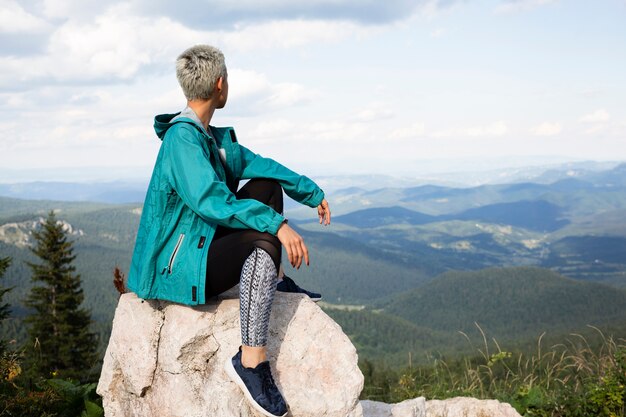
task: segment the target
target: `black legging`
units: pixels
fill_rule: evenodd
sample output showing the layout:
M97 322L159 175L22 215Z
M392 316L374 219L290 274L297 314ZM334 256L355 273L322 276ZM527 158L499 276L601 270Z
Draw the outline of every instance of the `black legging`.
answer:
M234 229L218 226L214 237L209 248L207 264L206 291L206 298L217 295L231 288L239 283L243 265L255 248L260 248L266 251L271 257L278 272L280 264L282 251L280 242L277 237L269 233L248 229ZM252 179L245 184L236 194L237 199L255 199L271 207L279 213L283 213L283 189L275 180L263 179Z

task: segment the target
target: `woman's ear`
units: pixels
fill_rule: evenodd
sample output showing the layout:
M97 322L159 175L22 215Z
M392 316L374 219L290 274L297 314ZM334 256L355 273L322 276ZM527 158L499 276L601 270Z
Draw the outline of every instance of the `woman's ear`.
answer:
M221 92L223 88L223 84L224 78L223 76L221 77L219 77L215 85L215 89L214 90L219 93L220 92Z

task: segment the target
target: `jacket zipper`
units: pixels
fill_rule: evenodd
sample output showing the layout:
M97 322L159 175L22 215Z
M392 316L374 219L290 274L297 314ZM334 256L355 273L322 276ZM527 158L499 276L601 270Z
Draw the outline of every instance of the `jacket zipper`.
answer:
M170 273L172 272L172 267L178 252L183 241L185 236L185 234L180 234L178 240L172 253L169 260L167 269L169 274Z

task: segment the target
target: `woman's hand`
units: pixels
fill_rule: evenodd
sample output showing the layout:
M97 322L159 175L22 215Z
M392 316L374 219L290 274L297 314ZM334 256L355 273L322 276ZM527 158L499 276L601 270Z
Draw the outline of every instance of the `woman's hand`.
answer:
M297 269L301 266L303 259L308 267L309 263L308 250L302 237L286 223L282 223L276 235L287 253L290 264Z
M317 207L319 219L319 224L329 225L331 220L331 214L328 203L324 198L318 207Z

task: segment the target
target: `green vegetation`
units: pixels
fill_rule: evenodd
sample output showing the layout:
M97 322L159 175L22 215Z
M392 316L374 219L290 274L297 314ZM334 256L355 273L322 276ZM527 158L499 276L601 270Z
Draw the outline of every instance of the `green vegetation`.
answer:
M0 415L5 416L36 417L104 417L104 411L101 405L101 398L95 393L96 383L90 382L83 383L70 379L50 378L37 373L37 367L31 365L27 373L23 372L23 363L27 349L23 347L15 351L14 340L9 343L0 339ZM72 268L63 262L72 260L71 245L65 245L65 236L61 233L54 240L47 230L37 235L41 245L33 251L49 261L56 262L62 271L65 271L70 285L77 277L71 277ZM11 289L0 286L0 322L9 319L11 309L9 303L1 304L3 295ZM0 279L2 279L6 270L10 263L10 258L0 258ZM44 252L45 244L57 243L56 251ZM75 294L69 294L65 301L76 301ZM53 276L58 271L48 270L49 275ZM47 218L54 226L54 216ZM57 299L62 299L64 294L58 292ZM35 270L41 273L43 268L35 266ZM59 328L63 326L68 327L68 323L59 323ZM71 320L75 318L71 314L64 319ZM58 230L54 228L50 231L54 235ZM92 342L91 350L96 346ZM81 360L81 355L75 357ZM93 378L92 374L87 378ZM52 374L56 376L56 371Z
M428 280L429 276L419 269L405 263L403 259L388 254L384 252L358 243L353 240L339 237L331 233L309 232L303 231L302 233L312 258L310 266L302 268L293 274L299 285L313 289L322 293L325 300L333 303L370 304L381 297L400 293L419 285ZM292 275L289 266L286 270L287 275Z
M385 312L405 319L418 325L441 331L468 331L473 328L475 322L506 340L534 337L538 331L567 331L576 329L587 324L600 325L620 321L626 323L626 291L599 284L569 279L546 269L526 267L494 268L478 271L452 272L445 273L422 286L399 295L382 304Z
M337 224L331 229L320 229L318 224L299 223L311 255L311 266L295 273L287 268L301 286L323 293L327 305L320 305L344 329L357 348L366 382L363 398L393 402L422 395L433 398L467 395L511 402L524 416L623 416L625 361L626 310L626 285L626 258L622 257L626 236L623 221L626 199L623 186L606 187L588 182L567 180L552 184L515 184L456 189L428 186L409 189L385 189L369 192L355 190L354 209L363 208L362 199L374 202L372 208L387 200L400 207L362 212L355 226ZM78 256L70 262L77 269L68 275L82 278L83 305L89 308L94 321L89 328L99 336L97 358L103 358L118 294L111 284L115 265L127 273L141 209L137 204L117 205L0 199L0 227L13 222L0 239L0 276L5 269L4 287L0 287L0 318L10 303L12 316L0 321L2 339L17 341L8 345L20 345L29 338L22 320L32 312L22 302L34 289L28 264L35 265L39 258L27 248L33 224L53 207L73 229L67 231ZM60 382L50 372L38 378L28 378L26 352L7 350L0 361L0 402L8 400L10 415L102 415L93 383L97 378L98 359L92 368ZM481 349L468 342L475 337L476 328L480 329ZM416 215L415 209L440 220L421 225L428 216ZM488 343L482 329L499 338ZM554 271L577 279L568 279Z
M594 348L600 346L603 341L585 326L594 325L607 334L626 336L626 292L600 284L583 282L566 278L545 269L520 267L516 268L494 268L480 271L450 272L438 277L418 288L380 301L377 306L371 306L360 309L334 308L331 304L322 307L339 324L355 345L361 357L386 368L396 370L408 364L427 365L434 358L442 360L473 354L461 336L475 330L477 324L498 336L498 340L527 353L533 350L532 340L545 331L544 342L557 344L573 332L582 334Z
M389 402L396 402L421 396L431 399L443 399L458 396L468 396L484 399L496 399L512 404L522 416L561 417L626 417L626 339L616 340L612 337L607 337L595 327L603 343L598 347L593 348L581 334L573 334L562 343L553 345L548 350L542 346L542 334L539 338L534 352L526 353L503 350L495 339L491 347L481 327L482 347L477 348L479 355L461 357L453 360L434 359L429 366L409 367L401 371L394 371L384 366L378 368L372 362L363 361L359 364L366 378L366 384L361 398Z
M76 257L73 253L72 243L68 239L62 224L58 222L52 210L40 229L32 231L37 245L30 250L40 259L41 263L29 263L33 273L31 279L35 284L25 302L26 306L31 308L35 311L25 318L25 322L28 326L29 337L26 352L26 368L30 377L43 376L55 376L79 379L88 379L99 373L89 374L88 371L93 368L97 361L96 351L97 343L96 335L90 332L89 327L91 321L89 312L80 306L84 299L80 276L74 273L75 269L72 263Z
M392 367L407 363L409 353L413 355L415 362L425 362L426 353L449 345L454 336L445 332L437 331L417 325L399 317L380 312L375 312L370 309L358 310L344 310L332 308L324 308L325 312L339 324L357 348L360 356Z
M13 288L5 288L0 282L0 324L10 316L10 306L7 302L3 304L4 295L8 292ZM6 270L10 264L11 259L7 257L8 258L0 258L0 280L3 278ZM6 351L8 341L4 339L4 334L0 339L0 355Z
M0 361L0 410L0 416L39 417L104 417L101 398L95 393L96 383L88 383L82 384L69 379L41 379L29 386L22 386L23 378L16 377L16 368L19 372L19 362L15 357L11 358L3 357Z

